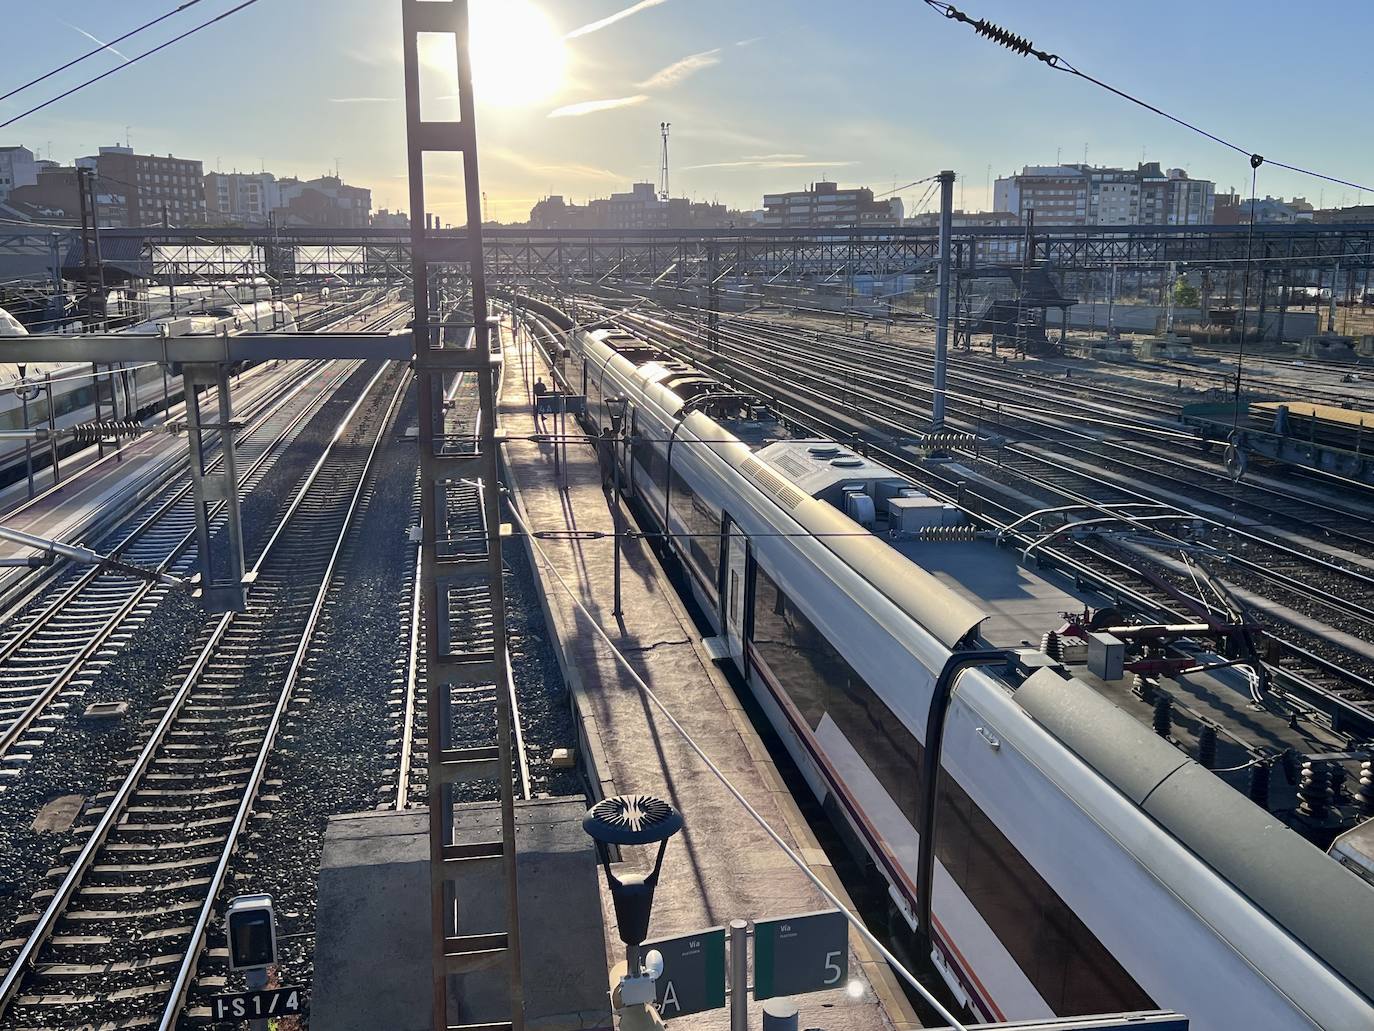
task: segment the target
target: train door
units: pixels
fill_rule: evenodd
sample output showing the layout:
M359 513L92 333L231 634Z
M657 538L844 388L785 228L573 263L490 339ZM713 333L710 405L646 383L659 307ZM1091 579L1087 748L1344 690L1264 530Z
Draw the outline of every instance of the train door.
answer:
M731 522L725 534L724 582L721 590L722 623L730 654L740 668L744 669L744 643L747 633L747 600L749 547L748 538Z

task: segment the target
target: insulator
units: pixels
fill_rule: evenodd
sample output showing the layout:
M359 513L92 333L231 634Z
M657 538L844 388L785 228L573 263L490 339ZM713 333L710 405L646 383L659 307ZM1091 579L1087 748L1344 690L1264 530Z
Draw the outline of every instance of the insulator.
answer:
M1031 41L984 19L980 19L972 23L972 27L977 34L1022 55L1030 55L1034 49Z
M1296 785L1299 779L1300 769L1303 759L1301 755L1291 748L1281 755L1281 762L1285 777L1290 786Z
M934 433L925 434L920 440L921 447L929 448L965 447L974 445L977 441L976 435L969 433L953 431L943 431Z
M1320 820L1327 816L1332 799L1329 770L1324 763L1308 761L1302 765L1301 778L1297 794L1300 801L1298 811L1311 819Z
M1363 815L1374 815L1374 761L1364 761L1361 766L1359 782L1355 792L1355 798Z
M1167 692L1158 691L1154 700L1154 707L1152 723L1153 727L1158 736L1168 738L1172 729L1172 698Z
M1346 786L1348 775L1344 767L1339 763L1329 763L1328 768L1330 779L1333 803L1340 804L1347 796L1348 792Z
M1062 657L1059 634L1056 631L1046 631L1042 636L1041 647L1041 651L1048 657L1059 661Z
M68 434L78 443L91 443L112 438L123 439L135 437L142 433L145 427L136 420L113 420L77 424L68 430Z
M1155 684L1142 674L1135 674L1133 679L1132 690L1135 695L1147 704L1153 705L1155 701Z
M917 539L924 542L945 543L971 542L976 539L976 528L972 525L964 525L923 527L914 533Z
M1262 808L1267 810L1269 806L1270 796L1271 766L1268 762L1260 762L1250 768L1247 794L1251 801Z
M1201 765L1209 769L1214 768L1216 763L1217 747L1217 735L1216 728L1208 724L1204 724L1201 728L1198 735L1198 760Z

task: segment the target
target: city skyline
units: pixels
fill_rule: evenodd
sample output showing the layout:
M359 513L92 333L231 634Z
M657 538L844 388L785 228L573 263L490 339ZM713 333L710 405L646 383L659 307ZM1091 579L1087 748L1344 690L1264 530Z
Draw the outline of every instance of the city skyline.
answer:
M1248 192L1246 158L1073 78L998 48L915 1L875 0L866 19L838 19L824 5L766 0L746 6L678 0L472 0L483 185L493 219L523 222L536 200L553 193L581 201L658 179L659 121L671 121L672 193L750 210L766 192L799 189L823 177L881 193L949 166L960 173L955 205L971 210L989 208L991 181L1031 164L1087 162L1131 168L1142 158ZM128 136L136 151L200 158L206 167L312 177L337 166L346 181L372 188L375 208L406 209L398 6L375 0L338 0L327 22L268 0L3 130L0 143L25 145L64 163ZM979 0L968 12L998 22L1144 98L1271 157L1358 182L1370 148L1361 138L1340 139L1340 130L1360 113L1352 90L1358 32L1323 42L1331 73L1319 97L1292 96L1277 79L1234 81L1210 60L1220 39L1255 63L1294 59L1262 24L1278 5L1155 5L1149 12L1116 10L1109 25L1085 2L1034 10L1000 0ZM139 4L140 11L75 0L60 19L39 9L15 12L16 37L35 41L13 55L11 88L158 13L160 4ZM197 7L0 104L1 121L220 12ZM1327 206L1357 203L1359 190L1264 166L1258 180L1259 195L1300 196ZM426 54L426 85L438 108L454 106L437 73L438 58ZM231 102L214 102L216 82L233 83ZM913 216L923 188L900 191ZM1351 4L1347 21L1367 22L1374 16ZM452 192L432 204L448 222ZM146 111L147 124L132 124L132 110ZM189 82L194 88L167 90L168 80ZM371 49L344 42L361 38L377 41ZM1048 110L1077 112L1043 121Z

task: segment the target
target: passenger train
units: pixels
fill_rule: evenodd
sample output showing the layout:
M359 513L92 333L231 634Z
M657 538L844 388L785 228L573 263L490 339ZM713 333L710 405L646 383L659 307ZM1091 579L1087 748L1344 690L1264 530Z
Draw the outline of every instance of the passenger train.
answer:
M16 363L0 362L0 430L17 430L29 426L48 425L50 404L54 423L60 429L97 419L97 389L99 393L99 416L104 419L130 419L180 397L180 380L164 377L164 367L155 363L102 369L98 377L93 377L91 365L60 362L27 363L22 373ZM291 332L297 327L291 309L280 302L260 301L209 307L172 317L164 316L140 323L123 331L132 334L156 334L165 331L172 336L218 333ZM14 482L25 474L25 453L22 440L0 440L0 486ZM0 309L0 336L28 335L27 328ZM47 447L33 449L35 468L46 465L50 455ZM27 384L28 400L27 409L21 397L21 384Z
M1104 695L1085 673L1048 657L1020 620L1023 606L1053 617L1078 605L1073 595L1040 580L995 543L925 544L905 518L959 519L890 468L832 442L796 439L759 404L632 334L578 330L564 359L569 391L583 393L591 431L611 424L610 398L626 400L625 479L643 517L671 543L702 613L826 811L883 878L910 939L926 948L956 997L979 1019L1001 1021L1167 1008L1186 1014L1198 1031L1352 1031L1374 1027L1374 884L1345 868Z

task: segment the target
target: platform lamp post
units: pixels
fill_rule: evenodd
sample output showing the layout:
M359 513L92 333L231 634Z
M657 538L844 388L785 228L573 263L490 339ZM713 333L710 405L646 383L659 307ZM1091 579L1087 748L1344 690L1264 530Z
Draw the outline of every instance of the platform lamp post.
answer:
M613 473L613 536L614 558L614 595L613 616L618 617L622 616L621 594L621 557L623 521L622 512L620 451L623 439L627 401L623 396L607 399L606 405L611 423L612 436L610 457Z
M684 826L683 816L668 802L650 795L635 794L608 797L593 805L584 816L583 829L597 842L599 854L611 893L620 940L626 945L626 974L619 983L621 1003L621 1031L646 1031L663 1028L662 1019L653 1008L655 974L644 971L642 944L647 937L654 895L669 839ZM609 846L654 845L659 845L653 868L648 874L630 874L619 876L611 870Z

